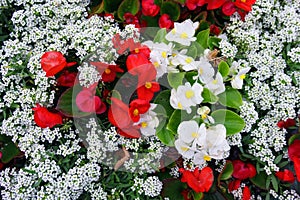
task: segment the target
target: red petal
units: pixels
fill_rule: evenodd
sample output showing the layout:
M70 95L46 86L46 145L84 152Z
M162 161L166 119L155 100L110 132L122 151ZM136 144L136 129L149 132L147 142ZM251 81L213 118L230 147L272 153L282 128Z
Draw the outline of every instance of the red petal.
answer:
M300 158L300 140L298 139L294 141L288 148L288 154L290 159L293 160L294 157L296 157Z
M282 181L289 182L289 183L293 183L295 180L295 178L293 172L287 169L284 169L284 171L279 171L274 174Z
M117 98L111 97L111 99L112 103L108 113L108 118L111 123L115 126L119 127L120 128L125 128L129 127L132 123L132 121L130 118L129 113L129 109L127 105Z
M221 7L226 1L227 0L208 0L207 10L213 10Z
M46 128L47 127L51 128L58 124L62 124L62 119L61 115L57 114L58 113L53 113L47 110L46 108L38 106L39 107L34 108L34 120L36 124L42 128Z
M236 179L238 180L234 180L230 182L229 181L228 188L229 192L234 191L232 190L236 190L240 187L241 181L241 180Z
M60 52L54 51L51 51L44 53L41 58L41 65L42 69L46 72L46 76L53 76L63 69L67 64L66 60L62 53Z
M243 190L243 195L242 200L250 200L251 196L251 194L250 190L248 186L245 186Z
M300 182L300 158L298 157L294 157L293 159L295 172L296 172L297 181Z

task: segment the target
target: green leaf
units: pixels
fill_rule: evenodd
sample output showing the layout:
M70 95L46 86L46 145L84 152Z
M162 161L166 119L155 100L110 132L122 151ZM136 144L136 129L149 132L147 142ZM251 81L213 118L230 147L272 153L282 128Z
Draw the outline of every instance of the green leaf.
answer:
M76 99L75 101L77 94L81 91L81 87L75 86L73 87L68 89L60 96L56 109L68 117L82 117L87 116L92 114L93 113L89 113L80 111L76 104Z
M154 0L154 2L157 6L158 4L160 7L163 2L163 0Z
M165 113L170 117L172 114L174 110L170 104L169 101L170 103L169 99L170 101L171 92L170 90L166 90L161 92L156 96L156 97L154 101L155 104L159 104L160 105L165 109Z
M112 12L117 11L119 6L122 1L123 0L113 0L115 1L109 0L103 0L103 8L105 12L110 13L114 13Z
M198 74L198 73L194 71L189 71L191 72L186 72L185 77L190 84L192 85L196 82L197 78L195 81L193 77L197 76Z
M1 160L3 163L7 163L11 161L14 157L18 155L20 152L16 145L12 142L10 137L4 135L0 135L1 136L1 140L0 140L3 144L3 147L0 149L2 153L2 157Z
M242 106L243 105L242 96L239 91L235 89L230 87L226 87L226 91L218 95L219 99L219 101L222 105L227 106L231 108L239 109L241 105Z
M281 155L277 156L274 161L275 164L278 164L281 160L283 157L282 153Z
M208 36L209 38L210 29L206 29L206 30L201 31L197 34L196 38L197 36L197 41L203 49L207 49L208 47Z
M203 100L204 98L203 103L208 103L215 104L219 99L219 97L215 96L209 89L205 88L204 87L202 94Z
M225 61L221 61L218 66L218 70L221 74L223 77L229 76L228 75L230 70L229 66Z
M134 15L136 15L139 10L140 6L140 1L138 0L124 0L120 5L117 12L118 13L118 17L122 20L124 20L124 18L123 18L125 13L130 13ZM108 0L110 1L112 0Z
M221 173L220 174L220 180L229 180L227 179L231 178L231 176L233 172L233 165L231 161L227 161L225 167Z
M201 200L203 198L204 194L202 192L196 193L198 192L193 191L192 195L193 193L193 199L196 200Z
M178 86L182 85L182 82L185 76L185 73L183 72L179 72L181 73L168 73L167 78L170 86L173 88L177 89Z
M170 1L167 1L163 3L160 10L161 15L164 14L168 14L173 21L177 21L179 19L180 15L180 9L179 5L175 3Z
M165 37L167 34L167 32L165 28L163 28L159 30L156 35L153 41L155 43L162 43L160 42L168 43L168 42L165 38Z
M228 135L232 135L236 133L239 133L245 127L245 123L243 119L240 116L233 112L229 110L224 109L220 109L211 113L211 115L214 119L216 124L223 124L226 128L226 134Z
M264 172L260 172L262 173L257 174L255 177L251 178L250 179L251 182L258 187L265 190L267 189L266 184L267 177L268 177L266 173Z
M213 37L214 36L208 38L208 47L212 50L219 47L219 44L222 39L221 38Z
M184 200L183 195L181 193L183 190L187 188L187 187L186 183L184 183L177 179L166 179L162 181L164 186L161 194L162 194L163 197L168 197L169 199L176 200Z
M156 133L157 136L164 145L165 143L165 145L173 147L174 145L175 137L173 132L165 128L162 128L161 130Z
M288 145L290 145L295 141L293 140L300 139L300 134L295 134L291 136L288 141Z
M200 47L200 46L197 42L193 42L189 47L186 55L192 57L194 60L196 58L198 54L198 50L196 44Z
M105 0L103 1L99 4L91 8L91 13L94 14L99 14L103 12L104 10L104 4Z
M196 108L192 108L192 112L189 114L184 110L174 110L174 111L171 116L167 125L167 128L176 134L177 134L177 130L179 125L182 121L186 121L191 120L196 113Z
M275 191L278 192L278 182L276 177L272 174L271 175L271 182Z

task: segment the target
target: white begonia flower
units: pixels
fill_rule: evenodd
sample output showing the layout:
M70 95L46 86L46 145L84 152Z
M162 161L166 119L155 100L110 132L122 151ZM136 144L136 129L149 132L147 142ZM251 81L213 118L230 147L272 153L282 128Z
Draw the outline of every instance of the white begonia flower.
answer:
M175 148L177 149L178 153L182 155L183 157L188 159L193 158L193 157L195 153L195 152L189 144L187 144L181 140L179 139L177 139L174 144L175 144Z
M198 83L197 82L193 84L193 86L188 82L186 82L185 85L180 85L175 91L174 87L171 91L170 103L173 108L178 109L185 110L188 112L186 113L191 113L191 106L195 106L203 101L202 93L203 89L203 87Z
M205 139L206 135L206 131L205 124L202 123L200 127L196 121L190 120L192 121L184 121L179 124L178 129L178 138L183 141L183 142L188 144L192 144L193 147L196 147L196 143L197 144L201 146L205 145L203 143L203 142Z
M140 115L140 119L139 122L135 123L135 125L140 125L140 129L141 133L145 136L150 136L155 135L156 131L156 127L157 128L159 124L159 119L158 121L157 114L152 110L155 109L157 105L155 104L150 104L150 106L149 110L145 113Z
M213 94L217 95L225 91L225 86L223 82L223 78L221 74L218 71L217 73L213 79L205 83L206 84L205 87L209 89Z
M156 70L157 74L156 75L156 79L160 78L161 77L166 73L167 73L168 65L162 62L158 56L152 55L151 57L150 55L150 60L154 66Z
M238 89L242 89L243 83L244 78L245 80L246 74L251 68L249 67L242 69L238 72L238 74L232 77L234 78L231 80L231 84L233 88Z
M204 106L197 109L197 114L199 114L204 122L214 123L215 121L212 117L208 115L210 112L210 108L206 106Z
M196 39L196 37L194 37L195 31L198 28L199 22L196 22L194 23L189 19L181 23L174 22L174 28L167 34L165 38L169 41L173 41L178 42L178 43L183 45L188 46L191 44L191 41L195 41Z
M203 83L209 83L207 82L212 81L215 73L215 71L212 66L206 58L202 57L201 57L199 61L196 62L197 67L198 75L193 78L195 79L199 78L199 80Z

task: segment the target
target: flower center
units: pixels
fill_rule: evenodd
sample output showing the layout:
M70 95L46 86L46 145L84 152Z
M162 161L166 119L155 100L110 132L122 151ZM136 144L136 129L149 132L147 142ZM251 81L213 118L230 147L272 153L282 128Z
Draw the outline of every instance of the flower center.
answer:
M189 148L187 147L181 147L181 150L184 151L188 151Z
M201 67L199 70L199 74L202 75L203 73L203 69Z
M246 76L247 75L243 74L239 76L241 80L242 78L242 80L245 79Z
M176 30L174 29L172 29L171 33L174 34L176 33Z
M105 71L106 74L110 74L111 72L112 71L108 68L106 68Z
M204 155L203 158L205 161L211 161L211 157L208 155Z
M189 64L190 63L192 62L192 58L189 57L185 59L185 62Z
M194 92L191 90L189 90L185 92L185 94L186 98L190 99L191 98L194 96Z
M247 1L245 0L241 0L241 2L245 3Z
M139 112L137 108L135 110L134 108L133 114L134 116L138 116L139 114Z
M212 82L213 84L217 84L218 82L215 78Z
M162 57L165 58L167 58L167 54L164 50L162 53Z
M145 85L146 88L149 89L152 87L152 83L150 82L146 82Z
M136 47L134 51L136 52L134 53L139 53L139 49L137 48Z
M188 37L187 33L185 32L184 32L179 36L183 39L187 39Z
M179 102L177 106L178 106L179 109L182 109L183 107L181 103Z
M207 118L207 114L205 113L201 115L201 117L203 120Z
M198 138L199 137L198 133L194 132L192 134L193 139L194 138Z
M147 122L142 122L141 125L142 128L146 128L148 126Z
M157 68L159 67L159 63L156 61L152 64Z

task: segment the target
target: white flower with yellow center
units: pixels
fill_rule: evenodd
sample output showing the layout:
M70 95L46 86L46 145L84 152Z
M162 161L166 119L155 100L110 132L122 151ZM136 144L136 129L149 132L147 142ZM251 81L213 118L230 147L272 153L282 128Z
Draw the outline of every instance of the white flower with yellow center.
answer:
M179 124L178 129L178 138L184 142L188 144L192 144L192 146L196 147L196 144L202 146L206 136L206 130L205 125L203 122L200 127L196 121L190 120L192 121L184 121Z
M197 69L198 73L198 75L194 77L195 79L199 78L199 80L203 83L209 83L207 82L212 81L215 74L215 71L212 66L206 58L202 57L201 57L199 61L196 62Z
M203 87L198 83L197 82L193 84L193 86L188 82L186 82L185 85L180 85L177 89L177 90L173 88L171 91L170 103L172 107L176 109L185 110L189 113L191 113L191 106L195 106L203 101L202 93L203 89Z
M221 74L218 71L214 78L205 83L206 84L205 87L209 89L213 94L217 95L225 91L225 86L223 82L223 78Z
M237 75L233 76L233 79L231 80L231 84L233 88L238 89L242 89L243 83L244 78L245 80L246 74L251 68L249 67L245 68L244 68L239 71Z
M154 66L156 70L157 74L156 75L156 79L160 78L161 77L166 73L167 73L168 65L166 63L162 62L160 58L158 56L152 55L150 58L150 60Z
M202 120L204 120L204 122L207 122L213 124L215 122L213 118L207 114L211 113L210 112L210 108L206 106L203 106L197 109L197 114L201 116Z
M150 136L155 135L156 131L156 127L157 128L159 124L159 119L158 121L157 114L152 110L155 109L157 105L155 104L150 104L150 106L149 110L145 113L140 115L140 118L139 122L138 122L133 125L139 125L141 133L145 136Z
M194 157L195 152L191 146L191 145L186 143L179 139L177 139L174 144L175 144L175 148L177 149L178 153L182 155L185 158L189 159Z
M191 41L195 41L196 39L196 37L194 37L195 31L198 28L199 22L196 22L194 23L189 19L181 23L174 22L174 28L166 35L166 39L169 41L173 41L178 42L178 43L183 45L188 46L191 44Z

